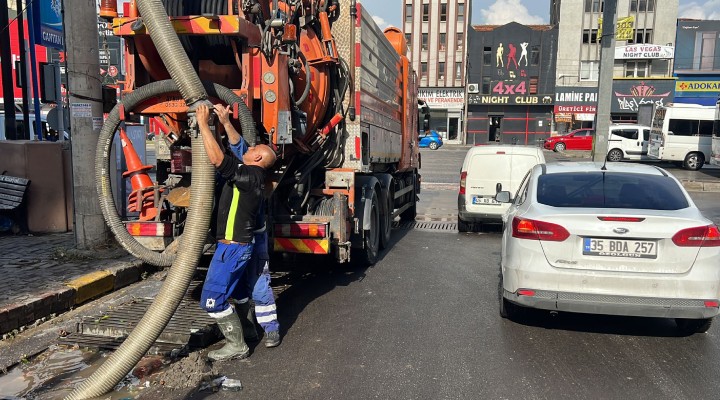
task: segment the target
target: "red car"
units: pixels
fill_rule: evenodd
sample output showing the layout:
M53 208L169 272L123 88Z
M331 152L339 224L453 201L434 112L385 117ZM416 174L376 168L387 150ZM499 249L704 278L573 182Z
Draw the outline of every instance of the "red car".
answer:
M545 140L544 145L545 149L557 151L572 150L591 150L592 148L593 140L595 136L595 131L591 129L578 129L564 135L560 136L551 137Z

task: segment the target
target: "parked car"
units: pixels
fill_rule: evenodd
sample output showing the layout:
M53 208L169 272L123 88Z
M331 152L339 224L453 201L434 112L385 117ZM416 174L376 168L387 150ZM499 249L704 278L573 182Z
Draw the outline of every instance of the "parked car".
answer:
M619 124L615 125L611 125L609 129L607 160L613 162L620 161L624 159L631 160L648 160L648 145L651 131L651 127L642 125L630 124Z
M512 145L473 146L467 153L462 166L460 178L460 185L458 197L458 231L463 232L471 231L475 223L492 222L498 223L502 221L502 216L507 210L509 205L496 202L494 197L497 192L504 190L515 192L519 186L523 178L534 165L546 162L542 150L537 147L531 147Z
M680 331L688 334L707 331L719 311L720 279L718 264L720 257L720 230L702 215L680 183L662 169L650 165L610 163L605 165L589 163L560 163L535 166L527 175L512 201L508 190L499 192L495 199L500 202L512 202L504 218L501 259L501 282L500 315L506 318L517 318L526 306L539 309L599 314L674 318Z
M556 152L568 150L592 150L592 146L595 135L595 131L592 129L579 129L563 135L547 138L544 143L544 149L552 150Z
M428 132L421 133L419 139L419 147L424 148L429 148L432 150L436 150L440 148L443 144L442 136L436 131L432 130Z

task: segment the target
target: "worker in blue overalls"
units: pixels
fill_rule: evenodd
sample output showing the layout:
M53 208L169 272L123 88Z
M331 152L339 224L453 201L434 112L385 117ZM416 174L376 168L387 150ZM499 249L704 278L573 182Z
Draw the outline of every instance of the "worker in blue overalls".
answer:
M208 125L211 117L210 109L203 104L196 109L196 119L210 163L214 165L224 182L217 208L217 224L216 229L217 247L206 276L201 295L201 306L217 323L226 339L226 344L221 349L208 352L208 357L212 362L247 357L250 351L244 339L242 322L230 301L231 296L244 282L244 273L253 252L254 233L259 207L264 195L265 171L273 166L276 159L275 154L271 148L265 145L260 145L248 148L241 158L225 153Z
M281 340L280 331L274 294L270 285L271 281L269 266L268 237L265 214L267 203L263 197L260 203L255 226L253 252L245 274L245 284L238 287L232 297L236 300L237 308L244 325L245 338L250 342L258 339L250 307L249 296L255 302L255 316L265 333L265 340L264 345L269 348L278 346ZM215 111L226 132L230 150L237 158L242 158L248 149L247 143L243 138L234 128L229 119L229 106L215 105Z

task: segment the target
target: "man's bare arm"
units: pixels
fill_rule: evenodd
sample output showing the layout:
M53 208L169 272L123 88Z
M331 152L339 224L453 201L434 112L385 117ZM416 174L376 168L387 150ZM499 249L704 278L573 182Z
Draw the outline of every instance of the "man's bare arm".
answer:
M219 104L215 104L214 108L220 122L224 127L228 137L228 140L231 145L235 145L239 143L241 139L241 136L234 127L230 121L229 114L230 116L230 106L223 107L223 106Z
M202 136L204 146L210 162L216 167L220 166L224 158L224 154L211 130L208 123L210 115L209 108L205 105L200 105L196 111L196 117L199 129Z

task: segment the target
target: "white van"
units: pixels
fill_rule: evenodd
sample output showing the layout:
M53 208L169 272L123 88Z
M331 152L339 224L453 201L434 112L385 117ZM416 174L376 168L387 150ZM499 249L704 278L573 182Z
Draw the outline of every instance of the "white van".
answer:
M712 149L712 133L716 107L691 104L674 104L667 107L658 107L654 114L652 130L648 151L648 155L654 159L673 162L680 164L687 170L698 170L711 159Z
M613 162L620 161L624 159L631 160L645 160L650 158L647 155L651 130L650 126L631 124L619 124L610 126L608 138L608 147L607 160Z
M495 200L496 193L502 191L516 192L523 179L531 168L535 165L545 163L545 159L541 148L535 147L512 145L484 145L471 148L467 153L462 166L458 199L458 231L463 232L471 231L474 223L493 222L502 222L502 217L510 205L509 203L500 203Z

